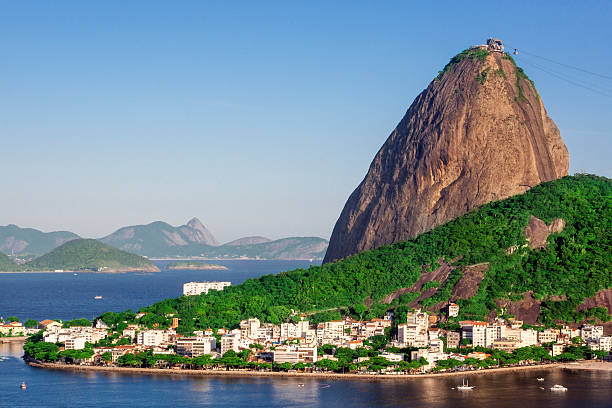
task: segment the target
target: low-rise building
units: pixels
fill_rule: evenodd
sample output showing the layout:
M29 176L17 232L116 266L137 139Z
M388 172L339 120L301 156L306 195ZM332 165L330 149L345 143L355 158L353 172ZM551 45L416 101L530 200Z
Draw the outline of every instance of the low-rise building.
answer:
M459 314L459 307L458 305L454 303L450 303L448 306L448 316L451 317L457 317Z
M287 363L295 364L299 362L304 363L313 363L317 362L317 346L312 346L289 345L285 346L279 346L272 352L273 356L273 361L280 364Z
M204 282L188 282L183 285L183 295L188 296L199 295L203 293L208 294L209 290L213 290L222 291L226 287L231 286L231 282L215 282L217 281L210 282L206 281Z
M216 349L216 337L184 337L176 340L176 353L184 356L195 357L206 354L209 354Z

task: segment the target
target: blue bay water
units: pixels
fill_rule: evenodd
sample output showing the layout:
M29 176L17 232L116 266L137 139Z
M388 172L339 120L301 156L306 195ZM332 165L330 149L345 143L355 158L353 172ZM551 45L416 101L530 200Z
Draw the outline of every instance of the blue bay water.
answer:
M91 319L107 311L122 311L128 309L136 310L140 308L162 300L182 295L182 286L185 282L212 280L230 281L233 285L241 283L248 279L298 268L309 268L309 261L243 260L215 261L209 262L226 266L228 270L191 271L187 270L166 270L167 261L154 261L162 272L156 273L140 273L136 272L119 274L101 273L24 273L0 274L0 317L17 316L23 321L29 318L38 320L49 319L68 319L84 317ZM103 296L100 300L93 299L97 296Z
M534 371L470 377L470 384L477 388L469 393L451 389L461 380L456 377L390 380L324 379L243 377L197 377L174 375L132 375L120 373L81 373L66 371L53 371L29 367L21 359L23 351L19 343L0 344L0 407L155 407L159 406L288 407L467 407L543 407L564 408L585 407L600 408L612 406L612 372L590 372ZM229 271L165 271L163 262L157 262L163 272L150 274L131 273L123 274L0 274L0 316L16 315L22 319L92 317L109 310L137 309L163 299L180 295L183 282L202 280L229 280L235 285L249 278L301 267L308 267L309 263L300 261L214 261L228 267ZM543 385L549 387L556 383L565 384L570 389L565 393L553 393L539 388ZM25 391L18 388L23 380L29 385ZM534 379L540 376L547 378L544 385ZM103 296L103 300L94 300L97 295Z

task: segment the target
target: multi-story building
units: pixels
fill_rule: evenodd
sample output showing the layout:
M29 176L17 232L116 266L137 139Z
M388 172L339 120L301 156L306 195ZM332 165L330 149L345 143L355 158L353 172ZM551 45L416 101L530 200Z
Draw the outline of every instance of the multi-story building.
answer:
M552 345L551 355L554 357L559 355L563 353L565 349L565 344L560 343L556 343Z
M591 339L597 339L603 336L603 326L585 325L581 328L581 336L584 340Z
M224 355L227 351L232 350L236 352L240 351L239 350L239 346L240 336L239 334L228 334L221 337L220 347L221 355Z
M176 340L176 353L182 355L192 357L196 357L205 354L209 354L216 349L216 341L215 337L184 337Z
M299 362L306 363L317 363L317 346L295 345L289 345L287 346L279 346L272 352L273 356L273 361L277 363L289 363L294 364Z
M514 340L501 339L493 342L492 347L494 349L505 351L510 353L514 351L515 349L519 347L518 342Z
M456 332L447 332L446 336L446 340L447 348L458 348L460 344L460 340L461 338L460 333Z
M532 329L528 329L526 330L521 330L521 337L520 346L522 347L526 347L530 346L535 345L539 342L538 341L537 339L538 335L537 331Z
M81 349L85 348L86 339L83 337L68 337L64 342L64 346L66 350L73 349Z
M213 290L222 291L226 287L231 286L231 282L215 282L217 281L210 282L207 281L203 282L188 282L183 285L183 295L188 296L204 294L208 294L209 290Z
M464 321L460 322L462 333L462 338L466 339L470 339L473 347L479 346L486 347L486 329L489 325L485 322L475 321Z
M539 332L538 335L538 342L541 344L556 342L559 334L557 330L547 329L544 330Z
M457 317L459 313L459 307L458 305L454 303L450 303L448 306L448 316L451 317Z
M136 343L141 345L148 346L157 346L161 344L169 341L169 332L162 330L143 330L136 335Z

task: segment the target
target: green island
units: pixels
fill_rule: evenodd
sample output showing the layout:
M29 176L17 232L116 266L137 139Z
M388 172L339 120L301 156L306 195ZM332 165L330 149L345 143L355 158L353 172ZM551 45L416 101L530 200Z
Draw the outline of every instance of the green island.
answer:
M589 175L575 175L538 185L527 192L498 202L492 202L419 236L415 239L363 252L334 263L264 276L206 295L181 297L162 301L140 310L144 315L139 322L151 326L169 327L172 315L181 318L177 332L187 333L210 327L236 328L241 320L255 317L263 321L278 324L288 320L294 311L310 314L310 321L314 323L340 319L342 315L368 319L383 316L388 310L405 311L411 306L420 306L432 311L442 309L451 298L453 289L463 276L466 266L486 263L488 267L473 297L456 299L461 309L459 319L485 320L492 315L504 316L504 308L499 306L498 300L517 301L530 292L541 303L538 321L545 324L580 322L586 319L609 320L608 310L601 307L577 310L580 304L600 290L612 287L611 262L612 244L612 181L608 178ZM562 231L548 236L545 248L530 250L524 231L533 215L548 224L559 217L567 224ZM409 290L420 277L437 269L442 259L454 268L445 281L429 285L429 296L423 298L419 292ZM402 289L407 291L388 302L384 297ZM110 312L101 316L112 323L118 316Z
M136 271L159 272L158 268L149 260L140 256L126 252L92 239L76 239L65 243L46 254L22 265L13 264L5 268L0 257L0 270L5 271L23 271L27 272L48 271L81 271L104 272L121 272Z
M200 261L178 261L176 262L169 263L166 267L167 270L228 270L228 268L222 265L208 263Z

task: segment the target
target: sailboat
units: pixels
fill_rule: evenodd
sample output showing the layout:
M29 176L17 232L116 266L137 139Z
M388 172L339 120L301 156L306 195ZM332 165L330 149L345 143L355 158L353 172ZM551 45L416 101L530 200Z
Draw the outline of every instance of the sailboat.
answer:
M460 386L459 384L457 387L458 390L471 390L475 387L473 386L469 386L469 381L465 381L465 378Z

